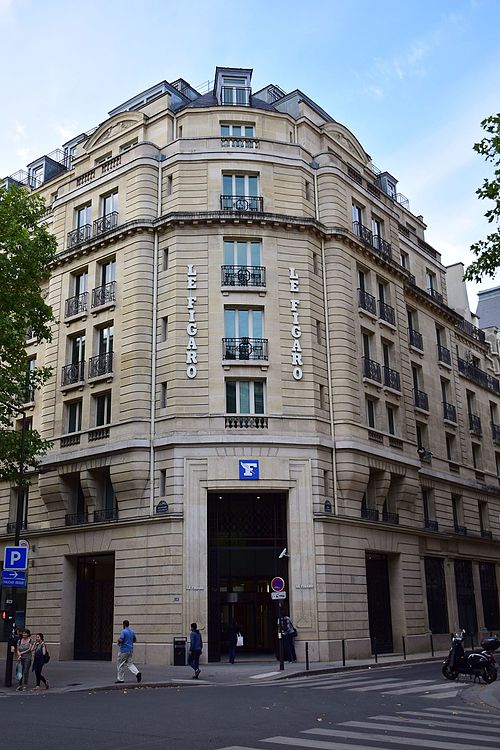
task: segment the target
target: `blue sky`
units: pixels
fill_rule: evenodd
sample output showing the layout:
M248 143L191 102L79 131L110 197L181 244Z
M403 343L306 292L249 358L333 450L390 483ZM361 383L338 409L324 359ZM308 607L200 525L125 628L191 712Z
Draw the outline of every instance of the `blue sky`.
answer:
M500 0L397 0L312 0L308 3L278 0L243 3L157 0L88 0L84 3L71 0L0 0L0 48L3 52L0 79L4 114L0 119L0 175L5 176L25 167L29 161L60 146L65 140L104 121L108 111L136 93L164 79L186 78L193 86L212 80L216 64L253 68L254 90L272 81L287 91L299 88L355 133L378 167L391 172L399 181L398 190L409 198L411 210L428 222L427 240L442 253L445 264L470 261L469 246L491 229L483 217L487 205L475 197L475 190L491 170L471 147L481 137L480 120L500 110ZM480 289L500 283L500 279L482 282Z

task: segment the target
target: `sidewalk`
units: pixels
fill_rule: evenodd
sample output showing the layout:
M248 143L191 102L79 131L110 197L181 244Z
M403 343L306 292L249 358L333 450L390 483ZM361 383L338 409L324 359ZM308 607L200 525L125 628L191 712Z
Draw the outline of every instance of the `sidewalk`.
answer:
M187 666L162 666L147 664L142 669L142 677L141 688L170 687L174 685L190 684L205 684L235 685L247 683L257 683L261 680L272 680L285 679L291 676L311 676L339 672L434 661L438 675L440 670L440 662L445 655L444 652L433 657L430 653L409 656L405 661L401 655L380 656L377 665L373 658L368 660L349 660L345 666L340 662L313 662L307 672L305 662L285 663L285 671L279 671L279 663L273 658L257 660L242 657L233 665L224 662L201 664L201 673L198 683L192 680L192 670ZM103 662L89 661L52 661L44 668L44 674L50 682L50 693L61 693L110 689L129 689L139 687L136 679L126 670L124 685L116 685L116 663L107 661ZM489 686L482 685L474 694L473 700L500 709L500 680ZM18 693L15 689L17 684L13 670L13 685L10 689L3 686L5 670L5 663L3 658L0 662L0 697L26 695L26 692ZM30 673L29 688L34 686L34 674Z

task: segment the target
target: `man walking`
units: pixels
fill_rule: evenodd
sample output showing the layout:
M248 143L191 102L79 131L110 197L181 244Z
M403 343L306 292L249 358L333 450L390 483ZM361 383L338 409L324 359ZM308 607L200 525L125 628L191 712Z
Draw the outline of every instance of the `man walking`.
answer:
M198 679L200 672L199 663L199 659L202 652L203 644L201 635L198 629L197 623L191 623L190 644L188 663L194 671L193 679Z
M136 641L136 636L134 631L130 628L130 624L128 620L123 620L123 629L119 635L118 640L118 644L119 650L117 662L117 679L114 683L124 683L124 674L125 666L135 675L138 683L143 679L141 673L132 661L133 653L133 645Z

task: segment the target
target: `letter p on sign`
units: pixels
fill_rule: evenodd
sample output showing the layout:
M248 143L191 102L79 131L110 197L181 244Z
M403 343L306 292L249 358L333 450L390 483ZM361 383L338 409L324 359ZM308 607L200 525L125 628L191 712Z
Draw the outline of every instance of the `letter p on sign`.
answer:
M4 570L27 570L28 554L28 549L25 547L6 547L4 554Z

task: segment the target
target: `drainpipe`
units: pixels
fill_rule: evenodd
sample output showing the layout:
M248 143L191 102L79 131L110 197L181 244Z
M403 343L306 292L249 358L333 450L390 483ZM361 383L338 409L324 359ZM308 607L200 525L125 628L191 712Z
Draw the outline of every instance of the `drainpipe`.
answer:
M157 327L158 313L157 309L158 299L158 276L159 254L159 227L154 230L153 275L152 321L151 371L150 417L150 445L149 470L150 492L150 515L154 516L154 504L155 494L154 490L155 470L155 454L154 450L155 428L156 394L157 345ZM162 201L161 197L162 189L162 163L166 157L161 153L156 156L158 163L157 190L157 219L161 214L161 209Z
M325 315L327 364L327 373L329 404L329 410L330 428L332 443L332 472L333 486L334 514L338 516L338 503L337 482L336 459L335 436L333 400L332 370L331 363L330 335L329 316L327 284L326 274L325 251L325 244L324 239L322 236L321 244L322 281L325 311ZM317 171L319 167L318 163L314 161L310 164L313 168L315 207L315 219L320 222Z

